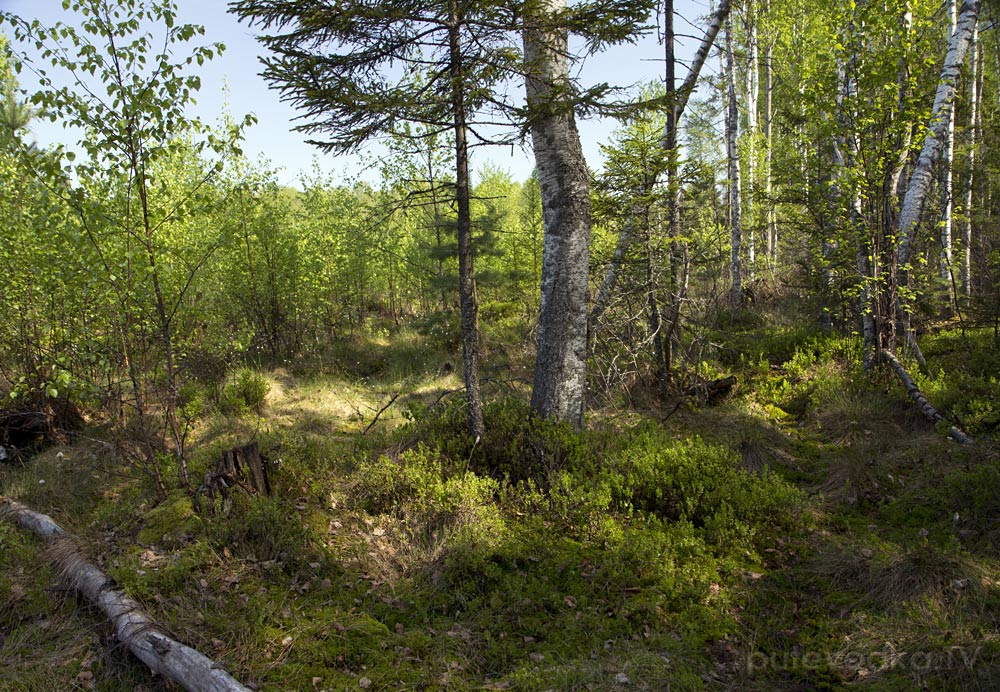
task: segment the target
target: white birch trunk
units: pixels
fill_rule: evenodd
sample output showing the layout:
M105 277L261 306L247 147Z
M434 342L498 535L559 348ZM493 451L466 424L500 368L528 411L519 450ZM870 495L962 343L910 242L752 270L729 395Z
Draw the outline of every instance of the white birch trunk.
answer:
M108 575L86 560L72 544L61 527L46 515L35 512L17 502L6 500L0 502L0 518L5 518L53 543L56 564L66 582L107 616L114 628L117 639L154 672L180 685L190 692L250 692L247 688L230 676L220 665L197 651L168 637L148 615L144 613L140 604L116 587Z
M765 130L764 193L766 208L766 226L768 259L773 271L777 264L777 254L778 240L775 205L773 199L772 181L773 155L773 101L774 83L772 62L773 58L773 41L768 39L765 45L764 58L765 80L765 97L764 124Z
M964 203L962 276L961 276L964 295L969 299L972 295L972 273L971 269L972 247L972 229L973 195L975 184L976 150L979 140L980 114L980 97L979 82L981 75L981 57L979 53L978 22L974 27L970 47L970 55L971 75L969 87L970 110L969 147L967 158L967 171L964 192Z
M726 132L729 184L729 215L731 238L731 270L732 278L731 301L734 308L740 306L742 294L742 275L741 258L742 248L741 175L738 145L738 128L739 122L736 95L735 74L731 22L727 16L725 23L726 44L725 55L725 66L727 89Z
M532 110L531 135L543 205L544 233L539 328L531 408L541 415L582 425L585 398L588 330L588 277L591 225L589 174L582 150L572 108L561 108L558 101L569 87L568 31L548 28L553 17L565 9L565 0L542 0L526 14L523 39L526 65L526 87L528 106Z
M887 350L881 350L880 355L881 359L892 367L907 394L915 403L927 419L933 423L946 422L949 426L949 436L957 442L964 445L974 445L974 440L958 427L952 424L939 412L935 408L920 391L910 375L895 356Z
M916 231L933 178L933 167L942 154L947 135L947 128L954 106L955 93L965 56L971 41L973 31L977 23L980 7L980 0L964 0L961 9L956 29L948 43L948 48L935 97L928 131L909 183L900 213L898 230L899 244L897 251L897 261L901 268L907 266L911 259Z
M955 297L951 288L952 284L953 251L952 244L953 216L953 165L955 138L955 111L952 107L946 116L945 138L942 156L941 193L941 244L940 275L947 288L948 302L947 308L949 312ZM955 0L946 0L946 14L948 19L947 40L949 45L956 30L957 18L957 10Z
M747 9L746 26L748 55L746 73L746 100L747 122L746 140L748 144L746 183L747 203L745 209L749 219L747 241L747 277L754 279L756 260L756 221L758 217L755 199L758 181L757 156L759 120L758 115L759 89L759 49L757 39L756 17L752 15L754 10L751 4Z
M855 244L855 256L859 287L858 307L861 316L863 369L867 372L874 366L876 359L876 333L872 286L873 282L870 233L863 220L862 200L855 186L845 189L845 182L849 182L848 169L853 169L857 163L859 148L857 136L851 126L856 120L851 111L857 98L857 77L856 27L853 19L847 29L849 33L842 39L845 44L854 46L847 65L838 65L838 71L842 84L836 99L836 120L838 133L834 141L834 161L836 169L835 192L847 208L848 218Z

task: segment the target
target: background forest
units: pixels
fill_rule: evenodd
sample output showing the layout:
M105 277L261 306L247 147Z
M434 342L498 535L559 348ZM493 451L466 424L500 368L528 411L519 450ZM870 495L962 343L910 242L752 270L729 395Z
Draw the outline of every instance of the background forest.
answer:
M218 659L253 689L995 689L1000 682L1000 454L1000 44L997 5L976 0L724 0L705 17L674 17L673 3L433 2L337 5L337 21L281 0L243 0L230 6L272 52L264 76L306 115L301 133L330 156L380 141L384 152L368 179L336 180L315 169L292 188L240 149L253 118L221 113L213 125L190 116L202 66L225 47L166 0L66 0L66 23L51 27L0 11L5 36L0 71L0 493L51 515L77 535L80 548L179 639ZM60 577L38 541L3 522L0 534L0 689L168 689L112 641L94 613L50 585ZM558 37L578 34L589 59L646 31L662 36L663 79L586 88L542 74L568 56ZM620 123L580 181L572 177L573 148L542 128L599 113ZM568 217L585 230L583 304L554 290L571 283L572 265L555 255ZM263 453L269 483L218 484L227 452L254 443ZM533 146L540 172L523 181L480 159L491 144ZM37 146L30 126L47 117L81 134L74 146ZM574 372L546 369L549 350L576 353L586 385L572 398ZM674 24L682 19L700 47L690 62L674 57ZM30 94L18 85L26 72L41 86ZM559 323L570 312L585 320L576 330Z

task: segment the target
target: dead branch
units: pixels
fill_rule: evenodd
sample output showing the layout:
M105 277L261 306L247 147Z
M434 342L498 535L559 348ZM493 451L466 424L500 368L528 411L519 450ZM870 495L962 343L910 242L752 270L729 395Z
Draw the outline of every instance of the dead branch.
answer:
M378 410L370 422L362 432L362 435L366 435L369 431L377 422L382 413L392 406L392 405L400 396L402 392L395 392L387 403Z
M947 422L949 426L949 436L961 444L970 445L974 443L973 439L956 426L951 424L941 413L936 410L922 393L904 367L894 355L886 350L881 350L881 359L886 362L892 367L908 395L914 402L928 420L935 424L941 421Z

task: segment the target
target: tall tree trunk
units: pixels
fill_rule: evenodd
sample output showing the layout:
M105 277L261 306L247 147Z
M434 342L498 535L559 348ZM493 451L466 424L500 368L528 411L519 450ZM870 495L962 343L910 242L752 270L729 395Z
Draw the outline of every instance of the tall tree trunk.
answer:
M764 169L764 193L766 209L766 226L768 259L773 271L777 264L778 248L778 237L775 205L773 199L772 181L773 155L773 103L774 79L772 62L773 58L773 40L769 39L765 42L764 59L765 78L764 137L765 154ZM765 4L765 13L768 6Z
M672 122L669 117L661 140L665 151L669 151L669 142L676 142L680 120L690 96L696 88L698 79L721 27L731 11L731 0L721 0L718 8L712 16L701 43L693 59L683 84L674 93L672 101ZM626 220L620 232L613 257L608 267L591 312L590 322L593 328L606 309L612 292L616 285L625 256L632 242L635 230L631 220ZM667 0L670 7L669 13L672 17L672 2ZM641 190L640 195L648 194L648 190Z
M876 364L877 351L874 306L872 302L872 233L864 222L861 196L851 173L857 164L859 152L857 135L852 128L857 119L853 111L858 97L857 73L858 69L859 49L856 23L853 18L846 29L847 34L841 38L841 42L852 47L847 65L838 65L840 84L836 100L836 117L837 133L834 139L833 153L836 172L834 190L839 200L839 213L846 211L848 223L855 246L855 255L859 289L858 306L861 317L863 366L866 372Z
M757 243L756 224L758 218L758 206L756 202L758 183L757 153L759 134L759 50L757 38L757 22L754 14L754 5L750 4L745 9L745 23L747 47L747 63L745 77L747 124L745 135L747 145L746 197L745 214L748 219L747 230L747 263L746 274L751 281L755 277Z
M940 273L941 278L946 287L947 302L945 313L950 315L955 299L952 289L953 257L952 237L953 223L953 166L955 135L955 110L953 107L945 116L945 138L942 159L940 188L941 192L941 229L940 240L941 244ZM949 44L956 29L957 19L955 0L946 0L946 12L948 20L947 40Z
M954 98L964 59L977 23L980 9L980 0L964 0L956 29L948 43L946 58L940 76L930 119L930 125L912 174L900 212L898 228L899 244L897 250L897 260L900 267L905 267L911 259L916 231L931 184L934 165L941 155L946 137L950 115L954 108Z
M956 29L949 39L944 65L940 76L927 134L909 182L900 212L897 233L899 240L896 256L898 277L896 285L892 286L890 300L896 318L922 368L927 371L926 365L911 327L910 312L901 297L899 288L907 285L908 270L917 227L930 189L934 167L942 153L947 135L948 123L952 116L957 85L966 53L979 18L980 0L964 0Z
M867 238L870 248L867 263L870 272L867 295L872 299L870 312L877 344L871 343L872 348L897 350L897 335L900 325L895 316L897 310L893 300L884 290L875 291L874 287L884 285L882 280L887 279L890 284L898 280L899 269L891 254L891 249L880 248L878 240L894 237L898 229L900 208L905 194L904 174L909 166L913 127L911 123L906 123L904 127L897 129L894 146L897 156L885 173L880 236ZM897 65L897 107L900 112L904 112L910 91L910 67L905 56L900 56ZM906 6L900 15L900 26L902 34L906 41L911 40L913 29L913 14Z
M663 356L659 387L661 394L665 394L672 366L672 355L679 345L679 328L681 309L686 287L686 242L681 240L681 213L680 202L681 188L679 171L678 122L680 115L676 85L676 69L674 15L674 0L664 0L664 46L665 68L664 83L668 106L661 144L666 156L667 217L667 234L670 239L670 307L663 341L660 345Z
M572 107L560 102L569 88L568 30L556 26L555 17L565 9L565 0L538 0L525 7L524 45L527 101L531 114L531 134L543 204L544 236L538 342L531 406L538 414L582 425L585 400L588 309L588 273L591 226L590 182Z
M464 377L466 388L466 417L469 435L478 440L484 435L483 414L478 371L479 355L478 310L474 281L471 222L470 183L468 160L467 129L464 95L465 89L461 53L460 29L457 0L451 0L449 4L450 19L449 34L450 65L452 85L452 107L454 118L456 165L457 238L459 267L459 283L461 326L463 350Z
M725 21L726 48L725 53L725 67L727 88L726 133L729 186L729 217L731 240L731 271L732 275L731 304L735 308L740 306L742 294L742 279L741 256L742 249L741 172L738 145L738 113L735 80L735 66L731 22L728 16Z
M666 120L661 144L666 158L667 216L667 236L670 241L670 262L669 275L670 317L666 323L672 327L675 323L674 316L679 315L678 264L680 226L678 158L676 121L677 117L674 47L674 0L664 0L664 35L663 39L665 63L664 87L667 101ZM662 316L658 313L655 317L655 328L652 314L650 324L653 341L657 383L659 392L665 395L670 375L673 331L664 329ZM651 311L658 308L653 282L655 274L652 264L646 268L649 282L649 307ZM655 173L644 187L653 187L656 178ZM651 248L647 247L648 262L652 262Z
M971 76L969 82L969 100L970 106L967 169L964 191L963 249L962 273L961 278L964 294L967 299L972 297L972 275L971 266L973 233L972 232L973 194L975 185L976 149L980 141L981 114L980 101L981 57L979 48L978 21L973 30L970 47Z

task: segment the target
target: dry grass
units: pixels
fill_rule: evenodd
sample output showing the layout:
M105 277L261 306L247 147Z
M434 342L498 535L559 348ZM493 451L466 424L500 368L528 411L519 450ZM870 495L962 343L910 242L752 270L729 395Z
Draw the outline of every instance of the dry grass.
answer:
M818 557L814 566L816 571L828 578L834 587L856 594L856 605L881 611L896 609L916 601L947 603L962 599L983 599L994 586L987 569L977 561L964 553L942 550L931 545L926 544L904 550L891 545L871 547L852 545L833 546Z

